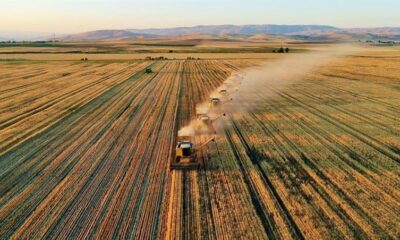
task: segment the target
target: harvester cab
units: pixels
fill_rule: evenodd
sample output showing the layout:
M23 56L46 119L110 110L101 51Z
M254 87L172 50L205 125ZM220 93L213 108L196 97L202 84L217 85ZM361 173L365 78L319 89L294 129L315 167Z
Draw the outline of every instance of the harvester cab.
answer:
M213 97L210 99L210 103L213 105L218 105L220 103L220 99L217 97Z
M192 160L193 156L192 156L194 152L193 143L192 143L189 141L182 141L184 142L179 142L177 146L176 151L177 158L179 158L179 161L182 162L186 161L189 162Z
M227 94L227 90L226 89L222 89L218 92L223 95Z
M177 144L175 150L175 158L174 162L171 163L171 169L196 169L199 165L199 164L196 160L196 156L194 146L192 139L192 137L188 136L178 136L177 140Z

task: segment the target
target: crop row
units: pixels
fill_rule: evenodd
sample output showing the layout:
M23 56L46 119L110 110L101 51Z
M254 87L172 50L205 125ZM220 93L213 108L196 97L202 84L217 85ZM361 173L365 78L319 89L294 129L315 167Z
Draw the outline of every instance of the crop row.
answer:
M257 103L242 103L254 107L244 112L228 114L224 121L224 127L214 143L201 150L200 156L204 164L200 171L173 172L175 185L174 192L180 196L170 202L170 210L175 206L181 206L172 211L180 221L169 220L168 238L249 239L365 239L370 238L395 239L400 236L399 228L400 194L398 190L400 167L399 108L398 75L382 71L390 59L377 60L371 57L355 62L354 56L343 59L335 65L322 69L306 76L286 89L264 88L260 91L255 90ZM194 107L182 118L194 118ZM274 92L273 97L265 95L263 91ZM197 91L190 94L191 98L202 98L196 96ZM206 141L203 136L198 142ZM371 61L375 63L375 67L370 66ZM193 105L192 101L184 100Z
M107 64L94 63L45 63L34 65L28 63L4 68L10 73L2 73L0 81L8 83L1 91L1 123L0 134L2 138L0 160L0 238L89 238L95 236L103 238L153 238L165 235L164 219L168 219L170 198L175 198L179 203L178 195L173 194L171 186L178 184L172 179L181 177L172 175L168 167L175 138L177 123L183 120L192 105L202 100L231 73L232 68L222 61L160 61L154 62L114 63ZM183 210L196 209L200 217L200 207L185 203ZM144 74L144 67L152 65L153 73ZM193 182L184 185L193 184L190 188L199 187ZM192 194L186 194L187 203Z

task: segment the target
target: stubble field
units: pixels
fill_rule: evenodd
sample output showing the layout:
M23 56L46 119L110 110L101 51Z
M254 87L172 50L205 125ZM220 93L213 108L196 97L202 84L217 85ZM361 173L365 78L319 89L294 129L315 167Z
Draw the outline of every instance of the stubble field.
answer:
M278 58L272 54L252 59L250 54L244 59L174 60L146 61L142 60L106 61L0 61L0 239L43 238L88 238L109 239L116 238L147 239L151 238L182 239L390 239L400 238L400 55L397 50L387 51L373 49L362 53L352 54L313 70L283 89L271 87L272 96L267 98L261 92L257 105L244 113L235 111L228 111L217 138L198 153L203 165L199 170L169 170L177 131L196 117L196 104L207 101L211 92L218 88L230 75ZM153 67L153 74L144 74L144 68ZM205 140L200 137L196 138L199 143Z

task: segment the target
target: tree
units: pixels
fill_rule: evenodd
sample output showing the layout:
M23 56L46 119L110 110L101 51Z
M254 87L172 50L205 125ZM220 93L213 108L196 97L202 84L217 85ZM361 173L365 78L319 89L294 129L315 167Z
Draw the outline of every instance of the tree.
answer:
M285 52L287 53L291 50L289 48L285 48Z

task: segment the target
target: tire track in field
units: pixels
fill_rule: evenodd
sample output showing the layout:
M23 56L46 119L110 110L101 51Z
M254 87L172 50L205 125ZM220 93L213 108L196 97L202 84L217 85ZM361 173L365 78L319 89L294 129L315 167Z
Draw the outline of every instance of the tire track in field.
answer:
M324 182L326 184L334 189L336 195L340 196L346 202L369 223L373 223L374 232L382 233L387 237L389 236L385 232L360 206L353 201L351 197L335 184L331 181L329 177L321 171L317 164L309 158L307 158L305 153L301 151L275 127L271 124L268 124L268 128L259 118L253 115L253 119L255 119L265 132L266 136L272 136L276 144L276 148L280 150L282 157L290 161L290 165L293 170L291 171L296 174L296 177L300 175L300 179L305 179L319 196L327 203L330 208L336 212L343 221L347 223L346 226L350 228L355 237L363 239L367 236L361 226L359 226L341 206L336 204L327 194L324 189L320 187L318 183L313 180L313 179L300 163L297 162L299 158L303 161L305 165L311 168ZM291 155L290 150L284 147L284 143L290 146L295 151L298 156ZM282 140L282 141L275 137L274 133L278 134ZM277 168L276 172L280 173L282 171ZM292 186L296 186L294 178ZM315 205L312 209L318 209ZM274 163L274 161L267 161L269 162ZM275 167L280 168L277 164ZM306 195L302 196L307 199ZM283 177L281 181L284 181ZM327 222L327 219L323 220Z
M279 92L275 91L278 95L285 99L294 104L302 107L306 109L311 113L316 116L326 121L340 129L346 132L355 138L368 145L389 158L396 162L400 163L400 157L398 153L393 152L391 148L384 143L371 136L366 135L355 128L333 117L328 117L324 115L324 113L312 106L286 93Z
M371 171L377 174L381 174L384 169L378 168L372 166L367 162L371 161L366 157L360 156L359 152L342 143L333 137L332 137L330 133L321 127L317 125L303 122L303 121L294 120L288 115L294 115L293 111L286 109L282 111L275 107L274 108L275 101L271 100L270 106L277 112L285 119L289 121L293 121L299 128L310 136L317 142L323 143L323 146L331 152L335 156L340 160L339 166L342 166L344 164L348 166L352 169L360 173L360 175L368 177L368 181L370 181L377 187L381 188L385 193L390 195L390 189L388 189L380 182L375 179L375 176L368 172ZM390 177L394 181L396 181L396 178ZM334 147L331 143L335 143ZM397 199L396 196L391 196Z
M53 128L53 133L56 132L57 128L63 127L65 122L72 121L79 118L80 113L87 111L87 109L91 109L92 107L97 105L101 102L105 102L120 91L117 89L121 89L124 85L132 84L131 83L133 79L134 82L135 78L129 78L129 79L111 89L110 90L86 105L80 108L80 110L68 116L58 123L51 129L45 133L41 134L42 136L52 131ZM34 143L36 139L40 139L40 135L38 137L29 143L24 143L27 145L31 143ZM39 194L35 196L39 196L42 197L47 195L45 194ZM24 215L25 214L29 213L29 211L24 211ZM112 123L113 119L110 119L109 122ZM15 155L17 154L9 154L9 156ZM3 224L7 223L3 220ZM4 156L0 157L3 158ZM97 138L96 136L95 139Z
M17 136L11 135L5 138L3 143L0 147L0 152L4 153L12 149L12 147L19 143L23 140L28 138L35 134L42 129L48 128L50 123L51 124L66 115L70 113L72 109L76 108L88 101L90 101L90 99L107 90L108 86L104 86L95 92L91 92L84 97L79 101L70 106L70 108L68 109L62 109L50 118L46 119L30 129L26 131L22 134ZM83 94L83 91L89 91L91 87L93 87L102 82L113 78L109 77L105 77L104 79L97 81L93 84L88 84L91 86L87 86L62 95L62 97L51 100L38 108L32 109L22 115L16 116L12 119L5 123L3 121L1 128L6 132L6 127L10 127L14 124L13 128L16 128L20 125L15 125L19 122L25 122L29 119L36 115L41 114L41 112L51 108L57 106L66 101L70 101L80 94ZM115 77L119 76L122 72L112 75ZM123 80L121 80L115 83L117 84Z

